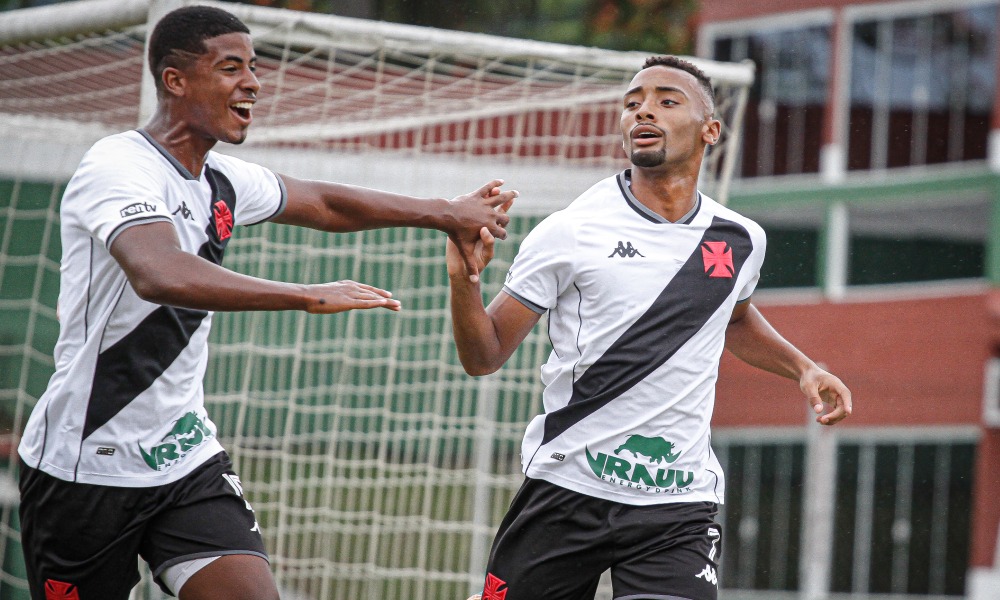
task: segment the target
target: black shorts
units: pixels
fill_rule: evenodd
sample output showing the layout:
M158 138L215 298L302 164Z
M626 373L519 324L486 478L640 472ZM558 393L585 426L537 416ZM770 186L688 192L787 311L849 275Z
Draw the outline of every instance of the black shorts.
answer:
M195 559L231 554L249 554L267 557L253 510L243 497L240 483L225 452L217 455L183 479L167 485L145 488L129 488L70 483L29 467L22 460L19 485L21 494L20 514L24 555L32 599L39 600L50 598L78 598L82 600L127 600L130 591L140 579L137 563L137 554L148 563L161 588L169 594L157 577L163 570L175 564Z
M594 598L601 574L610 568L614 599L716 600L718 596L717 574L721 557L721 528L714 520L717 510L716 503L702 502L634 506L586 496L541 480L527 479L517 494L499 529L491 551L482 600L502 598L506 600L590 600Z

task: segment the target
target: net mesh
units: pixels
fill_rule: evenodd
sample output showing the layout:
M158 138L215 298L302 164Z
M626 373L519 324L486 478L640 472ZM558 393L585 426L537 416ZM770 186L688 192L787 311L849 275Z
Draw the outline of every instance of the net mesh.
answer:
M538 368L549 352L543 326L535 329L499 374L468 378L458 364L451 336L443 234L410 228L337 235L267 224L241 230L227 249L226 267L274 280L312 282L353 279L391 290L404 306L403 313L368 311L321 317L294 312L218 314L212 332L205 400L259 518L284 598L463 599L481 580L490 538L521 478L517 452L525 422L541 409ZM497 292L521 239L538 221L600 179L626 166L618 135L619 96L644 56L233 5L221 5L240 16L253 29L262 90L249 143L220 149L294 176L324 178L418 195L458 195L500 174L522 192L508 232L482 282L487 300ZM13 491L13 448L31 407L41 395L53 368L59 259L58 210L62 189L86 148L103 135L135 127L148 114L149 88L142 85L146 14L165 10L165 6L98 1L64 4L45 35L27 39L0 15L0 133L13 151L0 154L0 436L4 493ZM720 112L731 137L711 151L702 190L724 196L726 155L734 149L747 70L701 62L715 76ZM0 494L0 598L26 598L17 529L16 493ZM115 15L116 28L78 31L74 24L104 9ZM147 581L136 597L161 597Z

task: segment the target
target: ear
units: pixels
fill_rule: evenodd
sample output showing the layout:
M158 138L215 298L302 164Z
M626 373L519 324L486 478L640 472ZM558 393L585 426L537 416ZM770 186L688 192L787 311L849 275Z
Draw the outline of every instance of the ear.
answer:
M185 95L187 87L187 79L184 73L176 67L166 67L161 74L161 80L163 85L163 89L167 94L180 97Z
M719 141L721 134L721 121L713 118L709 117L704 124L702 130L702 141L708 145L714 145Z

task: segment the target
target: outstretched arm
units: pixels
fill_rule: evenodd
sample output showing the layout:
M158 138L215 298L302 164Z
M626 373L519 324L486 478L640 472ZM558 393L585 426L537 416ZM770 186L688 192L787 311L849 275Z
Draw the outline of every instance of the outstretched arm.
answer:
M840 379L819 367L803 353L780 335L767 321L755 306L748 299L734 309L726 334L726 348L743 361L755 367L798 381L801 390L818 416L816 421L825 425L833 425L850 415L852 411L851 392ZM822 415L825 403L831 407L830 412Z
M361 187L320 181L300 180L281 174L288 196L286 209L272 221L334 232L358 231L385 227L408 226L441 230L456 244L471 279L477 281L479 272L472 257L476 243L480 240L480 230L485 227L495 238L504 239L509 218L503 210L494 210L509 205L517 195L517 191L499 191L504 181L495 179L475 191L451 199L423 199Z
M122 268L135 291L143 299L155 303L195 309L218 311L273 310L303 310L313 313L335 313L353 309L363 309L380 307L399 311L400 305L387 291L352 281L343 281L312 285L276 282L238 274L181 249L174 225L165 221L129 227L113 241L110 252Z
M502 290L490 304L488 308L484 308L480 284L470 280L463 260L455 244L449 238L446 252L451 294L451 307L453 332L460 361L469 375L484 375L495 372L504 364L541 317ZM483 227L479 243L474 245L472 255L478 273L492 260L495 239L487 229Z

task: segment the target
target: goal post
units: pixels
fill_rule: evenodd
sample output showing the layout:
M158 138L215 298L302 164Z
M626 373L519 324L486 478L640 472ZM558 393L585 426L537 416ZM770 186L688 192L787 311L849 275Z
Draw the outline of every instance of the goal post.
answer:
M501 371L487 378L468 378L458 364L451 335L443 235L429 230L395 229L337 235L267 224L238 231L228 249L225 267L269 279L312 282L353 279L388 289L404 304L402 313L356 311L327 317L295 313L221 313L214 318L205 400L259 518L278 582L288 599L463 599L481 579L488 542L521 478L518 453L525 423L541 409L538 370L550 350L543 327L536 328ZM487 299L497 292L520 241L541 218L564 206L596 181L627 166L618 132L621 94L649 53L611 51L236 4L201 1L236 13L253 31L262 90L247 143L215 148L296 177L325 179L422 196L455 196L498 176L519 192L508 233L482 280ZM10 151L0 153L0 403L0 474L12 474L17 436L53 369L51 352L58 330L56 309L59 257L58 205L63 187L88 147L103 136L144 124L155 97L143 54L150 23L172 8L196 2L173 0L85 0L0 14L0 133ZM699 187L724 202L739 148L740 123L754 69L748 64L726 64L692 58L713 79L725 135L708 155ZM0 510L0 597L24 597L23 572L15 567L19 545L10 507Z

